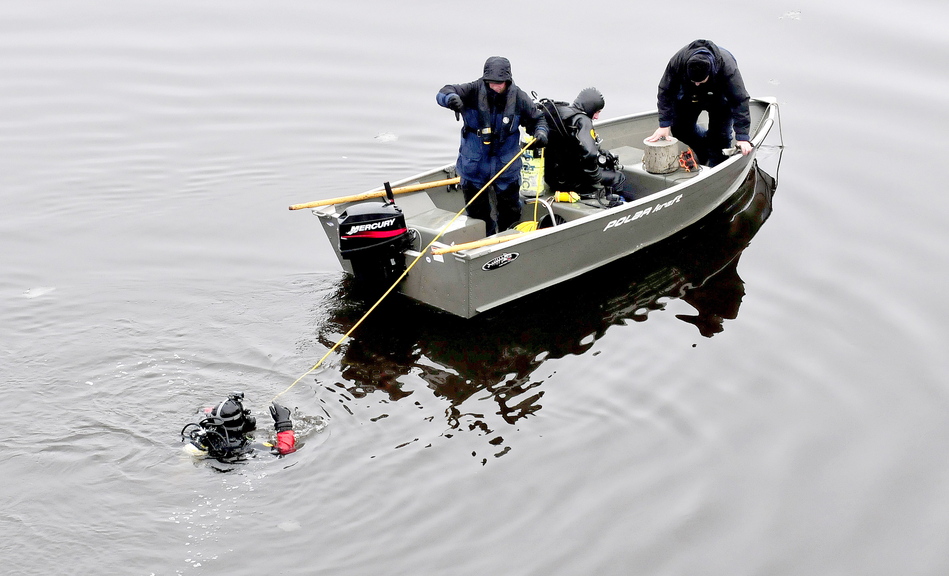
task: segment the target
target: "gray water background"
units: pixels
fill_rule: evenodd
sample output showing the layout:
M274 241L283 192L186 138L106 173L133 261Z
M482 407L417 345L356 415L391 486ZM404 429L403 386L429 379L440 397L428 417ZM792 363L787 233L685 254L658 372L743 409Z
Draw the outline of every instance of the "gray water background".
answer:
M0 4L0 403L6 447L0 460L0 562L8 574L520 574L935 575L949 572L949 422L946 188L949 9L944 2L695 2L663 3L381 2L139 2L51 0ZM360 192L455 159L458 123L433 101L441 85L476 79L487 55L508 56L520 87L562 100L593 84L607 96L606 118L655 108L655 86L671 53L699 36L710 38L736 54L750 93L779 99L786 147L773 214L740 259L744 293L739 314L710 339L676 316L696 313L683 299L669 298L640 318L570 326L570 334L532 334L531 316L522 314L483 337L414 326L393 353L378 334L360 335L281 399L294 408L303 449L282 461L261 458L225 474L180 455L178 432L196 410L240 389L263 423L268 401L316 363L355 318L330 247L311 214L286 210L288 204ZM585 295L568 292L536 301L536 314L556 318ZM520 418L503 418L496 403L506 385L532 408ZM475 390L451 401L432 382ZM432 317L408 307L405 323Z

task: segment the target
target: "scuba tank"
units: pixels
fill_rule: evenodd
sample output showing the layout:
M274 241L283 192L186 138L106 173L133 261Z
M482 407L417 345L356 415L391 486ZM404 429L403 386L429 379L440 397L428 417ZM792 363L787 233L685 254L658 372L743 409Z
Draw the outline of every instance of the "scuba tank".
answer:
M542 195L546 190L544 175L545 168L544 149L537 149L525 150L522 154L521 183L520 190L522 194L536 197ZM521 144L523 147L524 143L522 140Z
M181 431L182 441L189 441L184 450L195 456L208 456L221 460L236 459L248 451L246 435L256 429L256 420L242 404L244 396L243 392L235 392L212 409L206 411L207 416L195 423L189 423Z

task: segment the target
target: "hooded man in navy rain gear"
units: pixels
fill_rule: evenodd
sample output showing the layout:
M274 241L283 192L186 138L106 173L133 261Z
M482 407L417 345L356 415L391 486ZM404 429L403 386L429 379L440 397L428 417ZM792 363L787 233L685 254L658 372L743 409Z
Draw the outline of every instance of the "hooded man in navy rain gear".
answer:
M713 166L725 160L723 149L731 148L731 133L734 128L736 145L745 156L753 150L749 139L750 125L749 98L735 59L731 53L708 40L699 39L680 49L670 60L660 81L658 91L659 128L646 141L654 142L672 135L691 147L700 163ZM696 124L699 115L703 110L707 111L709 120L707 130Z
M464 84L450 84L443 87L435 97L439 105L454 110L464 123L461 133L461 144L456 166L466 202L470 201L506 164L520 152L520 125L535 138L532 149L546 146L548 129L543 115L527 94L513 83L510 62L504 57L492 56L485 62L483 75L480 79ZM493 183L496 198L497 220L493 219L490 199L487 193L482 193L468 208L468 216L485 221L487 236L507 229L521 219L520 180L521 161L518 157Z

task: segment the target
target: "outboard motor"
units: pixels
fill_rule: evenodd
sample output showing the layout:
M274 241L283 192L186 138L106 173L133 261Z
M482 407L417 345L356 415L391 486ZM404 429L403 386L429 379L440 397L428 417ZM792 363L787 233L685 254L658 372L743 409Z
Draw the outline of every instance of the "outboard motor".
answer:
M341 256L351 262L356 282L361 288L378 288L382 290L388 288L395 279L405 271L405 261L403 253L410 245L410 234L407 229L402 211L391 200L387 203L368 202L351 206L340 215L339 224L339 249ZM387 191L391 190L386 182Z

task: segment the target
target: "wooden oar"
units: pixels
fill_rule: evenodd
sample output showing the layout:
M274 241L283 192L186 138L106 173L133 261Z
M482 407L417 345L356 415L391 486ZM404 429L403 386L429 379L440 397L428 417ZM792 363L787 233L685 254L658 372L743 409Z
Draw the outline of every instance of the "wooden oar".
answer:
M296 210L363 200L386 196L386 190L377 190L356 195L334 198L289 206L289 210ZM399 187L391 189L393 194L407 193L456 184L460 183L460 178L457 177L449 179L441 180L419 184Z
M477 248L506 242L523 237L523 233L518 234L512 234L453 245L442 248L432 248L432 255L439 255Z

